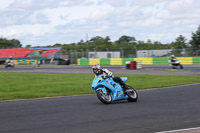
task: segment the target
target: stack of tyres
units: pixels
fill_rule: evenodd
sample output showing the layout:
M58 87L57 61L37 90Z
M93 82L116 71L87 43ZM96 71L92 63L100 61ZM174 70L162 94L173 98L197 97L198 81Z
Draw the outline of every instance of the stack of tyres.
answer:
M126 61L125 65L126 63L126 69L130 69L130 61Z
M131 61L130 64L130 69L132 70L136 69L136 61Z
M136 68L138 69L142 69L142 61L136 61Z

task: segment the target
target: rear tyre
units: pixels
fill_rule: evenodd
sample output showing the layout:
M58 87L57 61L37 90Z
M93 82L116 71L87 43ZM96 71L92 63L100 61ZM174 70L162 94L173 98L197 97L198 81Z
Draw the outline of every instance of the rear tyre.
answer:
M172 69L176 69L176 66L172 66Z
M183 67L180 63L180 69L183 69Z
M138 98L138 95L135 89L130 86L127 88L133 90L127 93L128 99L126 99L130 102L136 102Z
M102 90L98 90L96 93L97 96L100 101L105 104L110 104L112 101L112 99L110 94L107 90L105 94Z

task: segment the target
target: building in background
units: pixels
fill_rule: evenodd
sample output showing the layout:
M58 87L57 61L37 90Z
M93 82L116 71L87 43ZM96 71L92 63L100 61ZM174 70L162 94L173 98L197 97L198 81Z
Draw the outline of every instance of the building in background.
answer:
M94 51L92 52L88 52L88 58L120 58L120 51Z
M169 54L173 51L170 49L163 49L157 50L151 49L153 50L137 50L136 55L137 53L137 58L141 58L154 57L162 57L169 56Z

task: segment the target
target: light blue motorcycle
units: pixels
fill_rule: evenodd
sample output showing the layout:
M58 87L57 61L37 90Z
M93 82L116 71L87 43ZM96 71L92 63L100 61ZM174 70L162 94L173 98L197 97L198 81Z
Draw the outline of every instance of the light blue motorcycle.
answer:
M94 79L92 85L92 89L95 91L98 98L101 102L105 104L109 104L113 102L111 101L124 100L128 100L130 102L136 102L138 98L138 95L135 89L134 89L130 86L129 85L127 91L126 89L126 94L124 94L123 90L120 84L115 82L111 77L104 78L106 77L104 75L100 75ZM126 82L128 78L126 77L121 77L121 78L124 83Z

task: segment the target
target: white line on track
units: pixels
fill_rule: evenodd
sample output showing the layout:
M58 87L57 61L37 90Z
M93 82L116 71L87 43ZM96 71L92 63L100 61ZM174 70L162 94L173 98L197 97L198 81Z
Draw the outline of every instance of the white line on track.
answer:
M94 95L92 94L85 94L81 95L74 95L64 96L60 96L48 97L34 98L27 99L23 99L9 100L4 100L0 101L1 102L8 102L21 101L35 100L48 99L54 99L58 98L71 97L81 96Z
M179 87L190 86L195 85L199 85L200 83L195 83L191 84L179 85L166 87L157 88L153 88L141 90L136 90L139 91L149 91L153 90L162 89L172 88L172 87L174 88Z
M196 128L191 128L181 129L168 131L156 132L157 133L171 133L180 132L187 131L196 130L200 129L200 127L194 127ZM197 132L196 131L196 133L197 133Z

